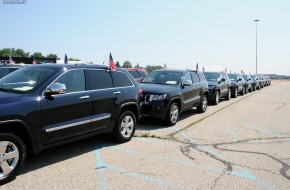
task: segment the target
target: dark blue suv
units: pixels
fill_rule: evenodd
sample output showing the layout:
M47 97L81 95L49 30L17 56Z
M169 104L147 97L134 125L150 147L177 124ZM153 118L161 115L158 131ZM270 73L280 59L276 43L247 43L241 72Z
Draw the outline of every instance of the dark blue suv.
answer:
M124 69L118 69L114 72L106 70L108 67L93 65L75 65L53 64L44 64L40 65L29 66L19 69L0 79L0 184L5 183L14 178L24 162L28 152L37 153L45 149L58 145L88 137L101 133L112 133L116 140L120 142L125 142L131 139L135 131L136 121L139 117L140 91L139 87L132 76Z
M227 74L223 72L203 72L204 75L208 82L209 96L209 101L210 101L215 105L217 105L219 102L220 98L224 98L223 97L227 100L230 100L231 96L231 83Z

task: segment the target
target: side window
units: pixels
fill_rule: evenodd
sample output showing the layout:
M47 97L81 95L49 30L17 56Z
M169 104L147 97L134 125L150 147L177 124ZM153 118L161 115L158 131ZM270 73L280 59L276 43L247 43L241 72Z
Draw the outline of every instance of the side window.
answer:
M84 70L71 70L73 71L69 71L63 74L60 78L55 81L55 83L61 83L66 85L66 87L67 93L74 92L85 91L85 77Z
M114 87L120 87L131 86L133 85L131 81L125 73L121 72L111 72L111 74L113 79Z
M144 72L140 71L138 71L139 75L143 78L147 77L146 76L146 74Z
M204 73L203 75L200 71L198 74L200 81L201 82L206 81L206 79L204 75Z
M226 81L227 80L226 76L223 72L222 75L222 79L223 77Z
M1 68L0 71L0 78L8 74L9 74L9 69L7 68Z
M191 74L193 79L193 83L197 83L200 82L199 77L196 72L192 72Z
M107 71L101 70L89 70L87 71L89 76L90 90L104 89L109 88L113 88L113 84L112 79L110 75Z
M192 82L190 83L193 83L190 73L186 73L185 78L184 76L184 81L188 80Z

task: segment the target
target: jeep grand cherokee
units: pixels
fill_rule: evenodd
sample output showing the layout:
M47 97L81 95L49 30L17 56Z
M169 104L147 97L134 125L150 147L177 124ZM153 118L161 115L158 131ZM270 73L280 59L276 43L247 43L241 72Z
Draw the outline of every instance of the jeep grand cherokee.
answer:
M136 120L139 116L139 107L140 93L138 85L130 74L125 69L119 69L115 72L108 71L107 67L92 65L76 65L45 64L39 65L29 66L19 69L0 79L0 183L2 184L7 182L14 178L26 159L27 152L37 153L47 148L102 133L112 133L116 140L120 142L125 142L130 140L135 132Z
M208 84L204 76L201 72L196 73L195 71L189 70L180 70L165 69L161 70L157 70L152 72L141 82L140 87L142 88L143 92L141 104L142 114L151 116L163 119L167 125L175 125L178 119L179 113L184 111L193 107L197 107L199 112L205 112L207 108Z

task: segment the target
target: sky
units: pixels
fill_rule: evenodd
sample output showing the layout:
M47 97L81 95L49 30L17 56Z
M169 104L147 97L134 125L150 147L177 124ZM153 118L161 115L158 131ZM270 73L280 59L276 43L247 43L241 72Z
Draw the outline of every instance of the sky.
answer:
M255 73L256 63L256 24L257 24L257 55L258 73L290 75L290 0L284 0L85 0L81 1L63 0L26 0L26 4L5 4L8 0L0 0L0 7L1 30L0 37L0 48L20 48L27 52L41 52L46 55L55 52L62 60L65 54L72 58L78 58L84 61L91 61L98 64L107 63L110 51L114 59L122 64L126 60L131 62L133 66L139 65L145 67L149 65L158 65L163 66L165 62L168 68L186 69L195 69L197 62L200 70L204 67L206 71L219 71L226 68L232 72L238 72ZM260 19L258 23L253 22L254 19Z

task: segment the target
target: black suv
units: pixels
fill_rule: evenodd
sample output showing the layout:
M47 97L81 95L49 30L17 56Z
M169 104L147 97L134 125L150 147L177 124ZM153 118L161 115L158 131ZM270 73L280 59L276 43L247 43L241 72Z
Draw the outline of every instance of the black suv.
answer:
M253 83L253 90L255 91L256 90L260 90L261 86L261 82L259 77L254 75L251 75L251 76Z
M1 78L10 73L24 66L23 64L1 64L0 67L0 78Z
M236 98L238 95L239 94L244 95L245 93L245 80L243 78L241 74L236 74L236 73L234 74L228 74L229 77L231 81L231 91L232 97Z
M204 76L201 72L196 73L195 71L189 70L183 70L164 69L160 70L156 70L152 72L144 78L140 85L143 91L143 94L141 100L141 114L152 116L158 118L164 119L165 123L170 126L175 125L178 119L179 113L193 107L197 107L198 111L202 113L206 111L207 107L208 88L208 84Z
M242 75L245 81L245 93L254 91L253 81L250 75Z
M217 105L219 102L220 98L226 97L226 100L230 100L231 96L231 91L230 86L231 84L229 78L227 74L222 72L203 72L204 75L208 82L209 97L208 99L215 105Z
M17 173L24 162L28 152L37 153L47 148L88 137L101 133L112 133L116 140L120 142L125 142L130 140L135 132L136 120L139 116L140 90L138 85L130 74L124 69L118 68L116 72L108 71L108 67L93 65L75 65L53 64L45 64L24 67L15 71L0 79L0 142L1 146L0 153L0 183L2 184L14 178Z

